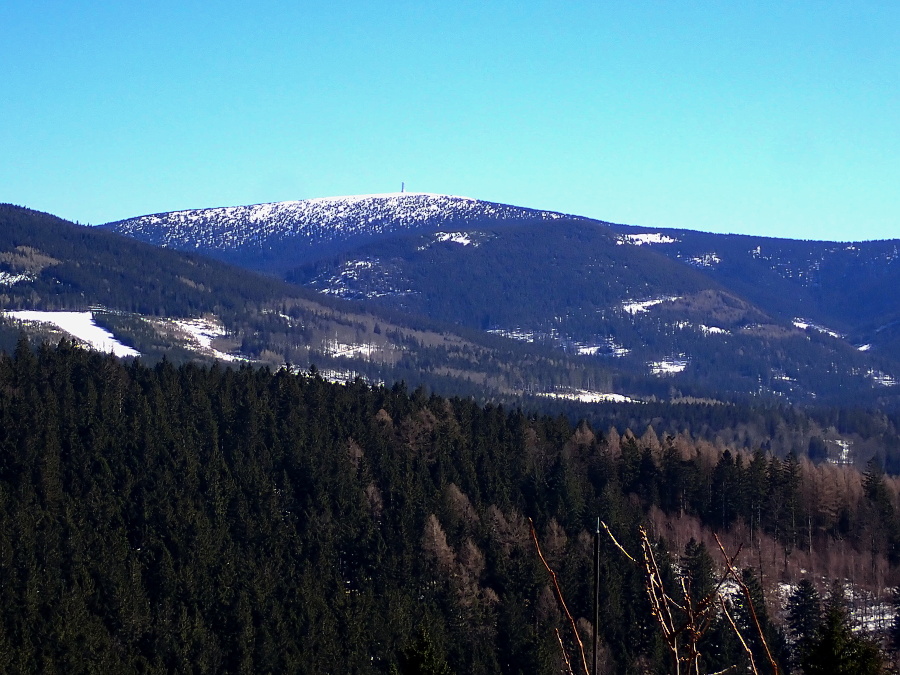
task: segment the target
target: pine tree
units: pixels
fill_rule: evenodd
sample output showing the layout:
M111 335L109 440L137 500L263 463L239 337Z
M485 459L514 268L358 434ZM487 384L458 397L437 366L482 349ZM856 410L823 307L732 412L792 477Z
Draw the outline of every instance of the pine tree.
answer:
M884 658L878 646L872 641L853 633L842 589L839 585L835 584L828 598L820 626L814 640L802 661L803 672L807 675L877 675L884 672Z

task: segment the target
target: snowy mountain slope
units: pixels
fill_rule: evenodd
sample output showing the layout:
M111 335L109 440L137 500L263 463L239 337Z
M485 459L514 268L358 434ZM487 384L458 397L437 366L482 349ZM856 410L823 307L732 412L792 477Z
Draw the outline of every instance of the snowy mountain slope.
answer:
M323 293L360 302L372 311L390 310L500 335L528 336L526 341L578 355L591 355L637 378L665 378L682 391L782 396L790 400L839 400L853 391L864 397L900 394L900 304L894 289L900 282L896 243L846 244L792 241L613 225L590 219L446 195L399 193L175 212L120 221L105 227L162 246L204 253L247 268L264 271Z
M900 359L900 353L890 328L900 323L900 295L896 290L900 285L900 240L865 241L856 243L789 240L741 235L724 235L682 230L657 230L611 226L619 234L623 243L652 242L654 251L701 270L733 292L766 309L771 314L785 320L798 319L827 328L830 332L843 334L853 344L879 349Z
M284 267L338 251L352 241L366 241L392 234L434 230L450 226L464 228L491 225L551 221L563 218L563 214L517 207L456 196L406 192L371 195L322 198L245 206L187 210L143 216L106 224L101 227L159 246L203 253L245 266L268 271L283 271Z

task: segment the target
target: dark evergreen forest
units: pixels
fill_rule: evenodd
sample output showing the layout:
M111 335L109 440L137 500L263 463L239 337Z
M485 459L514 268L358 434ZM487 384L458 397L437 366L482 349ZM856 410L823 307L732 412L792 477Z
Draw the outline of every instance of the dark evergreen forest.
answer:
M594 430L586 423L427 395L422 389L327 384L317 374L188 364L124 362L62 343L33 350L22 340L12 355L0 354L0 672L21 673L282 673L564 673L557 628L567 651L574 654L573 639L534 546L529 520L584 636L590 634L592 537L597 517L604 519L626 550L639 551L638 527L645 526L673 597L679 597L677 578L687 577L689 594L713 588L722 559L709 543L715 530L732 553L744 544L739 566L780 671L880 673L883 647L851 629L844 587L823 587L822 576L849 580L856 588L883 588L896 583L900 549L896 479L885 477L877 460L864 473L798 458L729 450L688 436ZM601 541L600 672L671 672L672 666L647 597L644 572L605 538ZM750 662L723 613L717 613L701 640L703 673ZM761 641L750 632L751 604L737 596L725 603L761 664ZM801 563L811 580L796 587L784 612L765 593L781 580L797 581Z

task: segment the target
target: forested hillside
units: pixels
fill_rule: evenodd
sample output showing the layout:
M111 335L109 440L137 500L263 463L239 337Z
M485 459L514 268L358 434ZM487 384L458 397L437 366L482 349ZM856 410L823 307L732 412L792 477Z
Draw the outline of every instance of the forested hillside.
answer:
M529 517L582 632L590 632L591 534L600 516L629 551L638 552L638 526L646 526L671 594L678 598L677 574L689 574L692 589L713 587L721 562L711 536L714 530L737 559L780 667L814 671L840 637L875 673L880 651L850 627L849 601L869 597L869 614L889 623L877 610L884 589L897 583L900 542L897 480L885 477L874 460L864 475L850 468L734 451L683 434L661 438L651 430L608 431L460 399L446 399L403 388L329 384L317 376L243 367L126 363L64 344L32 352L23 341L12 355L0 355L0 671L15 673L83 672L554 673L563 668L557 628L570 654L575 647L531 538ZM670 663L645 593L643 573L606 538L601 542L601 672L666 672ZM715 615L701 644L703 672L713 672L748 659L721 611ZM727 594L726 604L759 659L761 644L749 630L748 603ZM778 581L809 580L786 615L775 593ZM830 586L830 579L846 580L848 593Z

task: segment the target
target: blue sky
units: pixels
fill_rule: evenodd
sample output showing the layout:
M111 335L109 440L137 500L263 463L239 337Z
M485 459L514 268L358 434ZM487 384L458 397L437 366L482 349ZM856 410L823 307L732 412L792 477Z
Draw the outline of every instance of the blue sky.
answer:
M900 2L560 2L491 0L442 2L250 2L8 0L0 5L0 199L92 224L167 210L400 190L449 193L639 225L804 238L847 240L900 237Z

